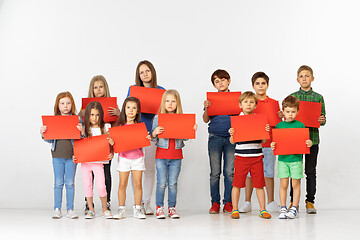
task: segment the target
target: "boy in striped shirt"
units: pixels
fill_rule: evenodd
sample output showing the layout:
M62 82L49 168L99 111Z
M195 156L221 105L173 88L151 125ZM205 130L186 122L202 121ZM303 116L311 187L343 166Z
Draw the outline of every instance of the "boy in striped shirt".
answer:
M267 140L256 140L254 141L236 142L235 153L234 172L232 194L232 200L233 210L231 216L232 218L237 219L240 217L238 208L238 204L240 196L240 189L245 187L246 178L248 173L251 172L251 176L253 183L253 187L256 188L256 193L260 207L260 212L259 216L262 218L268 219L272 217L265 209L265 193L264 189L265 185L264 173L262 160L263 156L261 143ZM250 91L242 93L239 99L239 106L242 110L241 115L252 115L257 105L258 100L255 94ZM233 127L229 129L230 137L230 142L234 145L233 136L235 131ZM268 123L265 130L270 131Z

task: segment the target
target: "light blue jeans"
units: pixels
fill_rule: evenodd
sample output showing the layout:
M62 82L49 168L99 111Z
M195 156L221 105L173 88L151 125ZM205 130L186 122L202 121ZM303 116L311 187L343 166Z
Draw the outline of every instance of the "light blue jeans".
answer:
M177 189L177 183L179 174L181 169L181 165L182 159L156 159L157 184L156 189L156 205L162 207L164 206L164 200L165 190L168 185L168 207L176 207Z
M74 206L74 197L75 183L74 185L76 169L77 164L75 164L71 158L53 158L54 181L54 209L58 208L60 211L62 204L63 185L65 184L66 191L66 204L67 210L73 210Z
M224 182L224 195L223 202L224 206L227 202L232 202L231 197L232 186L234 170L235 150L235 146L229 142L229 137L225 137L219 136L209 133L208 146L208 152L210 164L210 184L211 202L212 204L216 202L220 204L220 185L219 187L221 173L223 172Z
M273 150L270 148L266 148L262 148L262 150L264 155L263 160L264 172L264 176L270 178L274 178L274 166L276 159L275 161L275 157L273 154ZM248 173L247 177L251 177L250 173Z

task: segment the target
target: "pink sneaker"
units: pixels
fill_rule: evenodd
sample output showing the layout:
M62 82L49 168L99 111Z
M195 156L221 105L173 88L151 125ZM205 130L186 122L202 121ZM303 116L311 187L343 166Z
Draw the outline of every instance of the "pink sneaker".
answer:
M164 208L159 206L157 206L156 209L156 218L159 219L165 219Z
M168 216L172 218L172 219L176 219L180 218L179 214L177 213L175 207L169 207L168 210Z

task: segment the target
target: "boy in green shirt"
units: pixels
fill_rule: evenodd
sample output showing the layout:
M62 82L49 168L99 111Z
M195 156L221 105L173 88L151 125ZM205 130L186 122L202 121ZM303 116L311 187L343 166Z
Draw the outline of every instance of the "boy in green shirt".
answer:
M280 186L279 190L281 209L279 215L279 219L284 219L288 218L292 219L298 217L298 206L300 198L301 191L300 186L300 181L303 176L303 158L302 154L293 154L289 155L278 155L278 178L280 178ZM284 116L285 121L278 123L275 128L305 128L304 124L296 120L295 119L298 113L299 109L299 100L295 97L290 95L283 100L282 105L282 109ZM286 204L286 200L287 190L289 183L289 176L292 180L293 194L293 206L287 212ZM309 138L306 142L307 147L312 147L312 142ZM276 142L272 142L271 145L272 150L274 150L276 146Z

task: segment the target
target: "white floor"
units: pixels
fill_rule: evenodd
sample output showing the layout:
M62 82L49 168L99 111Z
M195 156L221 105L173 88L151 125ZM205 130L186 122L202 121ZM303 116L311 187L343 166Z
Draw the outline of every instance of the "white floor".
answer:
M360 223L358 216L360 210L319 210L317 215L311 215L301 212L299 218L292 220L277 220L277 214L273 214L273 219L265 220L259 218L256 211L246 214L242 214L239 220L232 220L229 214L222 213L214 215L202 212L179 211L181 218L177 220L169 219L159 220L152 216L144 220L134 219L129 210L127 218L120 220L108 220L98 217L92 220L86 220L82 214L77 220L71 220L64 217L58 220L51 219L52 211L38 210L0 209L0 239L92 239L100 240L105 239L184 239L255 239L345 239L357 239Z

